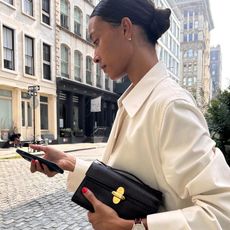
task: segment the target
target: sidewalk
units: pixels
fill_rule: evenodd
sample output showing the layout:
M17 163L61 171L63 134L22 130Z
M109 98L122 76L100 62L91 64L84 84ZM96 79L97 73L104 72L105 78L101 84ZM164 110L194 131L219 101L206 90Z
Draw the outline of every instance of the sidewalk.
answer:
M104 148L106 145L106 143L76 143L72 144L63 144L49 145L51 146L62 151L69 152L74 152L82 150L93 149ZM20 157L20 155L16 153L16 148L11 147L7 149L3 148L0 148L0 160L15 158ZM44 152L33 152L33 154L40 155L44 154L42 153ZM24 147L22 148L24 151L28 151L28 147Z

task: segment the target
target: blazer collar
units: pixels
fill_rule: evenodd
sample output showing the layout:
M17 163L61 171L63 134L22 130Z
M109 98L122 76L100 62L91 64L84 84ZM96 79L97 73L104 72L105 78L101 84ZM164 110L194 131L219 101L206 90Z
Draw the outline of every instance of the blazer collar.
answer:
M129 87L118 100L118 106L119 108L123 105L126 111L130 117L134 117L144 103L145 101L154 89L161 81L167 77L169 77L165 65L161 62L159 62L149 70L146 74L138 83L134 88L132 83Z

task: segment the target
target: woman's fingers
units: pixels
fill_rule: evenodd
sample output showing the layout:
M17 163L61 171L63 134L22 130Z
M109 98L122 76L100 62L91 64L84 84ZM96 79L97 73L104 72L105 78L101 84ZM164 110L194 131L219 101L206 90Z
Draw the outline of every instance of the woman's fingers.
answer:
M44 170L42 166L38 160L32 160L31 163L31 168L30 168L32 173L36 172L37 171L44 173Z
M92 205L94 207L94 211L96 209L97 205L99 205L101 203L89 189L85 187L83 187L82 190L82 192L87 199Z
M33 173L37 171L42 173L48 176L49 177L51 177L57 174L56 172L50 171L48 167L44 164L42 164L37 160L32 160L31 163L30 171Z
M47 146L32 144L30 144L29 147L35 150L41 151L45 152L45 151L47 147Z
M30 169L31 173L33 173L37 171L36 168L35 160L32 160L31 163Z
M42 166L44 170L44 175L45 173L48 177L52 177L56 174L58 174L56 172L52 171L50 171L48 167L44 164L42 164Z

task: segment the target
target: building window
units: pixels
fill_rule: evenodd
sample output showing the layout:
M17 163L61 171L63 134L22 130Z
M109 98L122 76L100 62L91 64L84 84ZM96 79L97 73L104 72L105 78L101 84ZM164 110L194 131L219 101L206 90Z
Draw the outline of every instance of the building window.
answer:
M183 67L183 71L186 73L188 71L187 64L184 64Z
M28 101L24 101L24 99L21 103L22 117L22 126L25 127L32 127L32 107L30 102Z
M194 28L197 29L199 24L198 20L197 22L196 20L194 23Z
M187 82L186 76L184 79L183 77L183 85L186 86Z
M75 7L74 10L74 33L80 36L82 36L82 14L81 10L77 7Z
M68 29L69 27L69 8L68 10L69 6L67 0L61 0L61 13L60 17L61 15L60 21L61 19L61 26L62 26Z
M25 36L25 73L30 75L34 75L34 40L31 38L27 36Z
M183 41L186 42L187 42L187 34L185 34L184 37Z
M41 130L48 130L48 97L42 96L40 96L40 118Z
M198 34L196 32L194 35L194 41L197 42L198 40Z
M74 54L74 76L75 80L80 81L81 81L82 77L82 55L79 51L75 51Z
M105 78L105 88L106 90L110 90L109 83L109 76L106 75Z
M188 51L188 57L191 58L193 57L193 51L194 50L190 49Z
M12 119L12 92L7 90L0 89L0 106L1 110L0 117L0 130L3 129L8 129L10 128L12 124L11 125Z
M91 40L89 34L88 27L90 16L88 15L86 15L86 40L90 42L91 42Z
M193 39L193 34L189 34L188 40L189 42L193 40L192 37Z
M42 0L42 22L43 22L48 25L50 25L50 0Z
M7 4L13 5L13 0L4 0L4 2L9 3Z
M69 78L69 67L68 69L69 61L69 48L64 45L61 45L61 76L67 78Z
M188 86L192 86L193 82L193 78L190 77L186 80L188 80Z
M193 78L193 82L195 85L197 81L197 77L195 75Z
M21 115L22 121L21 119L22 123L22 126L25 127L32 127L32 106L30 101L29 98L28 94L24 92L22 92L21 94L22 102L21 100L21 105L22 117Z
M29 15L32 16L33 16L33 0L24 0L24 12Z
M92 85L92 64L93 66L92 58L88 56L86 58L86 83Z
M13 70L15 69L14 62L14 30L11 29L7 27L3 26L3 43L4 61L4 68L8 69Z
M102 71L99 64L97 64L96 67L96 83L97 87L102 87Z
M44 43L43 44L43 78L47 80L51 80L51 47L48 45Z
M194 71L195 73L197 70L197 64L195 62L193 67Z

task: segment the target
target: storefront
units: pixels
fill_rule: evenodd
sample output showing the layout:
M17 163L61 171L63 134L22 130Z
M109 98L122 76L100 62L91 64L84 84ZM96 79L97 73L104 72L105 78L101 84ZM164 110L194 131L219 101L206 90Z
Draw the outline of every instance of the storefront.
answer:
M117 100L119 97L119 95L114 93L97 88L86 85L78 82L69 81L69 79L57 78L57 117L58 143L72 143L88 141L92 141L92 138L96 135L106 138L109 134L116 114L117 108ZM92 108L92 99L98 98L99 108L96 113Z

